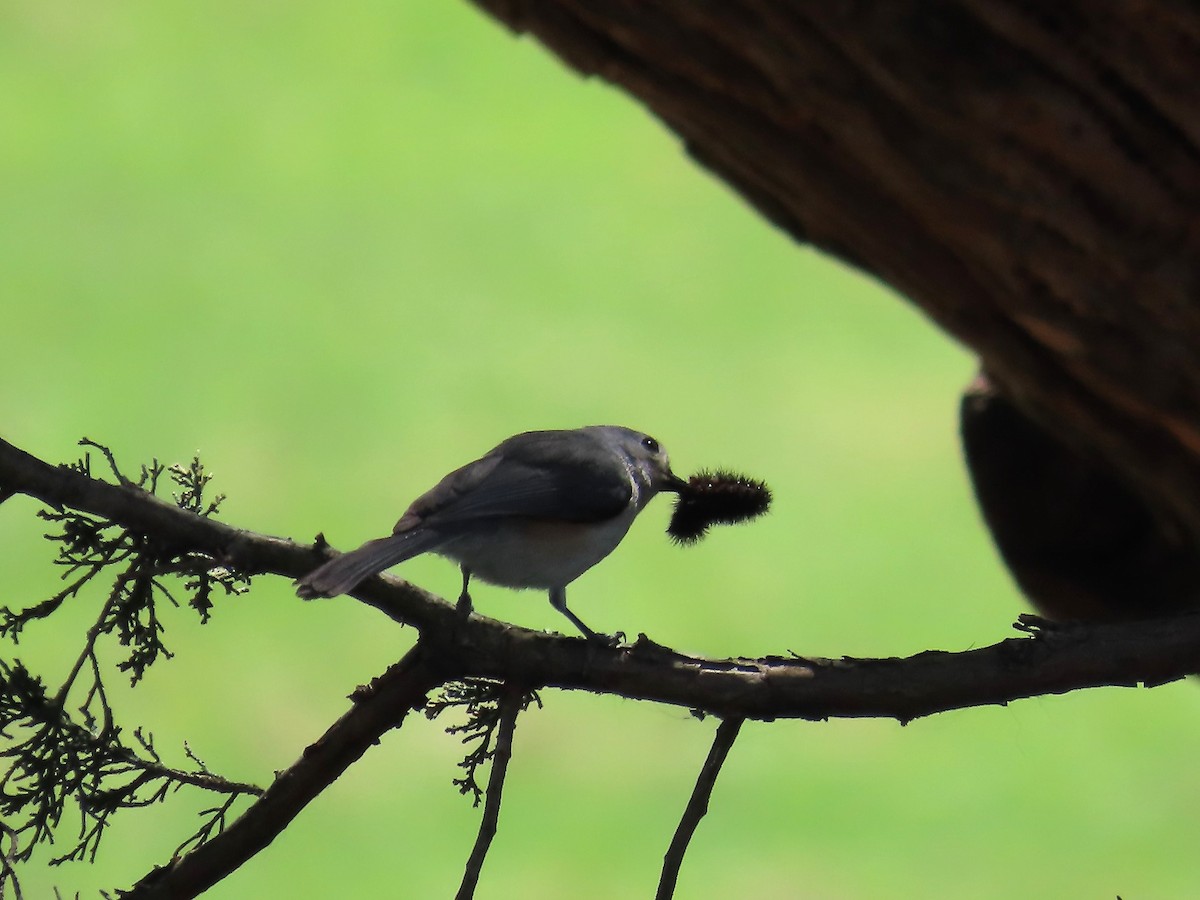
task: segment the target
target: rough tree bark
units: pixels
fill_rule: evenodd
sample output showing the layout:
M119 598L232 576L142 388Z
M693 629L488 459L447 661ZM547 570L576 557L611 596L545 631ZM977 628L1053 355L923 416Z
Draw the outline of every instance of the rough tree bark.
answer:
M1131 582L1166 556L1184 573L1171 587L1193 594L1200 527L1200 335L1197 201L1200 181L1200 7L1174 0L1022 2L1018 0L910 0L890 3L655 0L475 0L515 30L532 34L578 70L607 79L633 94L682 138L689 152L786 232L852 262L892 285L974 351L1005 402L1049 434L1057 452L1101 472L1103 483L1144 507L1142 541L1156 546L1130 564ZM1079 552L1076 538L1004 555L1041 608L1071 615L1076 598L1039 597L1035 586L1055 579L1023 577L1015 558ZM1082 560L1102 558L1114 548L1102 543L1084 548ZM1066 526L1092 521L1094 510L1086 502ZM992 511L981 495L990 523L1014 509ZM1067 506L1079 498L1069 492L1053 500ZM1165 601L1148 603L1149 612L1174 606ZM1054 480L1043 478L1038 491L1053 490Z

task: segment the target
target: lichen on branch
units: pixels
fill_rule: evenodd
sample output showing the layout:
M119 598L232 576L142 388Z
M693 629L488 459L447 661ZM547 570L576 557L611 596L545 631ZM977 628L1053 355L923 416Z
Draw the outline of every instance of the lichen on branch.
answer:
M163 602L178 608L184 600L207 623L211 613L214 593L239 594L248 589L249 578L163 536L144 533L107 518L65 506L50 506L37 514L53 527L44 537L58 548L55 564L68 584L49 598L19 609L0 608L0 636L18 644L25 629L56 615L68 601L75 603L97 594L104 597L71 670L53 691L19 659L0 659L0 813L4 821L0 859L0 894L6 882L17 890L14 864L28 860L40 845L56 842L65 814L73 808L79 819L77 840L49 861L93 860L114 813L159 803L179 787L190 786L225 795L219 804L202 812L199 828L181 844L181 851L218 833L237 797L261 794L256 786L228 780L210 771L185 744L189 769L166 765L149 731L138 726L128 737L110 703L97 645L106 640L124 649L117 667L136 686L155 662L172 655L164 642ZM89 452L64 469L94 479L91 450L99 451L117 485L154 495L169 482L175 506L204 518L215 516L224 498L207 490L211 477L197 458L186 465L164 466L156 460L142 466L135 480L124 475L108 447L85 439Z

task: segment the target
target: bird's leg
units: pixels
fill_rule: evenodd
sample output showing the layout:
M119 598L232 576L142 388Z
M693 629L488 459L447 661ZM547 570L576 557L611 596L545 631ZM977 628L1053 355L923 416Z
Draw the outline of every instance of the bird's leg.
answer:
M457 601L456 611L460 619L464 620L469 616L472 611L472 601L469 592L470 569L465 565L461 565L462 579L462 589Z
M549 597L552 607L560 612L572 622L589 641L598 642L610 647L614 647L624 639L624 634L620 632L612 636L601 634L591 629L567 607L566 600L565 587L550 588Z

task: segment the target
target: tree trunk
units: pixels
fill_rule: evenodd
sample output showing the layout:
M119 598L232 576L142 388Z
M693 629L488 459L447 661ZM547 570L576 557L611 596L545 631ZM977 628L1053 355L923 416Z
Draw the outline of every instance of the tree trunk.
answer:
M997 392L1063 448L1144 505L1159 541L1173 548L1200 546L1200 335L1197 198L1200 193L1200 7L1177 0L1056 0L1052 3L997 0L793 3L782 0L475 0L517 31L529 32L582 72L601 76L631 92L683 139L688 151L781 228L878 276L923 309L936 323L976 351Z

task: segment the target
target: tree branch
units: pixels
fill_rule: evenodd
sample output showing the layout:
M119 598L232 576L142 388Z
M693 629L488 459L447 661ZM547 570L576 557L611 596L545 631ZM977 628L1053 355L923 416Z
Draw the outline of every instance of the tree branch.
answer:
M508 765L512 754L512 744L516 720L526 703L527 694L519 688L507 684L498 702L499 722L495 748L492 754L492 765L486 790L486 798L476 842L466 865L464 875L455 900L469 900L473 897L486 856L497 830L504 783Z
M718 776L726 758L740 730L743 719L732 718L723 720L717 728L711 748L698 776L694 789L669 847L664 856L664 864L655 900L670 900L674 895L682 862L692 837L702 818L706 815L710 798Z
M547 686L607 693L705 711L732 721L747 718L893 717L903 722L941 711L1104 685L1159 684L1200 670L1200 614L1122 625L1059 627L1030 617L1022 626L1029 634L963 653L929 651L904 659L807 659L793 655L756 658L709 659L681 654L641 636L632 646L606 648L575 638L532 631L475 615L463 623L453 605L398 579L376 576L353 593L398 622L417 626L422 632L415 649L356 698L354 706L225 831L142 879L127 895L138 900L193 897L241 865L269 843L312 800L438 684L475 676L533 688ZM101 516L131 531L144 531L179 552L207 555L217 565L297 577L322 558L321 549L229 527L198 514L169 506L137 486L108 484L66 468L54 468L0 440L0 491L22 493Z
M530 685L589 690L698 709L723 717L772 718L889 717L904 721L952 709L1005 703L1021 698L1091 687L1153 685L1176 680L1200 670L1200 615L1134 623L1057 627L961 653L927 651L904 659L826 659L791 656L715 659L684 655L643 637L631 647L599 648L578 639L528 630L474 614L461 623L452 604L399 579L383 576L367 580L352 595L401 622L421 628L424 643L453 677L480 676ZM0 440L0 487L108 517L128 528L151 530L158 538L242 569L298 577L322 558L317 548L230 527L170 506L140 490L110 485L65 469L52 467Z
M420 642L399 662L353 696L354 705L327 730L323 736L304 750L299 760L281 774L259 799L218 835L167 866L153 870L122 896L126 900L190 900L220 880L267 846L309 802L334 781L388 731L399 726L408 712L422 703L428 691L444 680L440 670Z
M114 485L85 475L63 466L52 466L0 438L0 496L22 494L41 500L54 508L68 507L96 514L140 533L151 534L182 549L208 556L215 566L228 566L246 574L271 573L299 579L326 559L323 545L301 545L290 540L243 530L188 512L131 484ZM440 609L445 601L409 583L393 579L387 592L369 591L361 599L402 623L419 626L446 621Z

